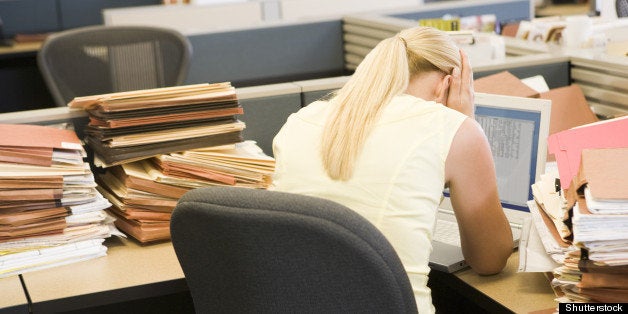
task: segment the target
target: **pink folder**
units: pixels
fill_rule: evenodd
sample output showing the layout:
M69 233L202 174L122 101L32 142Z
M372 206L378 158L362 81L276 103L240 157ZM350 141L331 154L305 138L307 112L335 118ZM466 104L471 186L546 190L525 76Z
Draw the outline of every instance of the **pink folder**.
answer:
M568 189L574 176L578 173L581 159L581 153L583 149L592 148L609 148L628 147L628 116L612 119L589 124L579 127L573 128L553 134L548 137L548 152L555 156L559 172L562 189Z
M45 126L24 124L0 124L0 146L17 147L35 147L80 150L83 149L81 142L74 131Z

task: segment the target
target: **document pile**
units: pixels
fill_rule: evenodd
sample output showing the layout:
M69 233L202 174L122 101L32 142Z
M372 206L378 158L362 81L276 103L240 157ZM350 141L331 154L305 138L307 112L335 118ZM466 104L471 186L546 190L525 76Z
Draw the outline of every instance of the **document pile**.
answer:
M107 248L103 245L104 239L118 233L112 223L113 219L103 210L112 205L96 189L96 184L89 166L83 159L87 155L74 131L60 128L32 125L18 125L0 124L0 278L39 269L86 260L106 255Z
M68 105L84 108L89 112L90 122L86 129L87 142L95 154L95 164L105 169L97 175L98 189L113 205L108 211L116 217L116 226L142 243L171 239L169 228L171 213L180 197L190 189L215 185L227 185L251 188L266 188L270 183L270 176L274 169L274 159L263 154L262 150L253 141L243 141L241 134L245 126L236 116L243 113L234 88L228 83L214 83L162 88L77 98Z
M170 239L169 224L171 213L180 197L190 189L209 186L224 185L266 189L271 181L271 176L274 170L274 159L264 154L260 148L252 141L244 142L161 155L147 159L123 164L109 168L99 179L101 192L115 205L109 211L117 217L116 225L141 242L147 242Z
M559 302L625 302L628 298L628 167L628 139L624 135L628 130L628 116L585 125L553 134L548 138L548 149L556 158L557 172L548 174L533 185L535 201L530 207L538 231L546 251L560 266L554 269L552 285L559 296Z
M95 164L106 167L169 153L202 147L222 145L241 141L241 132L245 125L235 117L244 112L238 102L235 90L229 83L216 83L214 84L200 84L135 91L80 97L75 98L68 105L73 108L84 108L88 113L90 121L85 133L87 145L96 153Z

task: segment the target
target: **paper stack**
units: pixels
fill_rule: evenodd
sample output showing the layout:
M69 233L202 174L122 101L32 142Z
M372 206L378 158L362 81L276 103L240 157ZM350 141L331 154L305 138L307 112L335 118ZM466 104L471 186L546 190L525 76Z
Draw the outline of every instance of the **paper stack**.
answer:
M245 125L237 119L237 115L243 114L234 89L229 83L217 83L172 87L76 98L68 105L87 109L91 120L86 130L88 145L95 153L95 164L105 169L96 176L100 191L113 205L109 211L116 217L116 226L142 243L170 240L169 226L171 213L180 197L190 189L216 185L226 185L250 188L266 188L270 183L270 177L274 169L274 159L266 156L254 142L242 140L241 133Z
M539 234L545 251L555 263L562 264L566 253L578 249L572 245L572 236L569 211L566 200L558 182L558 173L556 169L551 169L541 176L541 180L534 183L532 187L534 199L534 203L529 203L529 207L533 223Z
M271 181L271 176L274 169L274 159L265 155L259 147L251 141L215 147L211 147L163 155L144 160L132 162L110 168L99 178L102 193L114 204L110 211L117 217L116 225L141 242L151 242L170 238L169 229L170 215L181 195L191 189L208 186L227 185L248 188L267 188Z
M245 125L235 117L244 112L238 102L235 89L228 83L190 85L81 97L76 98L68 104L73 108L82 108L88 111L90 120L86 133L86 142L96 155L95 164L106 167L169 153L202 147L222 145L242 141L241 132Z
M533 185L536 203L540 209L536 213L531 209L533 216L545 218L545 224L535 224L540 234L547 232L554 234L553 241L542 239L546 249L561 266L554 269L552 285L558 293L560 302L624 302L628 298L628 169L625 165L628 161L628 139L624 135L628 130L628 116L590 124L556 133L548 139L549 150L556 158L558 173L546 173L546 177ZM559 244L552 252L550 243Z
M111 205L96 189L94 177L88 164L82 160L87 155L74 131L50 127L31 125L13 125L1 124L0 129L0 277L8 276L35 270L84 260L106 255L106 247L102 244L105 238L117 233L112 224L113 219L103 211Z

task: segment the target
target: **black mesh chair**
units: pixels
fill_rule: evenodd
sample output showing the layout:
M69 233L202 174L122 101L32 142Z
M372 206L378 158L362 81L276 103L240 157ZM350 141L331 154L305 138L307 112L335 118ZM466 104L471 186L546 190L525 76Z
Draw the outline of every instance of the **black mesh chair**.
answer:
M628 17L628 0L616 0L616 8L617 16L621 18L622 17Z
M57 106L64 106L75 97L124 91L182 85L185 81L192 52L192 45L186 37L174 30L162 28L137 26L109 26L99 25L72 29L50 35L44 42L38 54L38 66Z
M348 208L327 200L288 193L232 187L211 187L192 190L183 196L174 210L171 221L172 242L186 278L197 313L417 313L417 308L408 277L395 251L381 233L369 222Z

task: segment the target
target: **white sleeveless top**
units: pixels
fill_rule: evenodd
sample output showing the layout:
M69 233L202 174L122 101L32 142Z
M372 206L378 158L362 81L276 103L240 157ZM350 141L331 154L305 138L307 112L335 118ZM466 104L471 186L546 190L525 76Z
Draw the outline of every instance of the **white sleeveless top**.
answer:
M442 194L445 181L445 162L453 138L466 116L442 105L404 94L396 97L384 109L372 132L368 136L362 151L357 160L352 178L345 182L331 180L324 171L319 151L322 132L326 119L330 112L327 101L317 101L292 114L274 139L273 146L276 168L271 190L282 191L326 198L347 206L365 217L383 233L396 250L409 276L414 292L419 312L434 312L429 289L426 285L429 271L428 262L432 250L431 241L438 207Z

